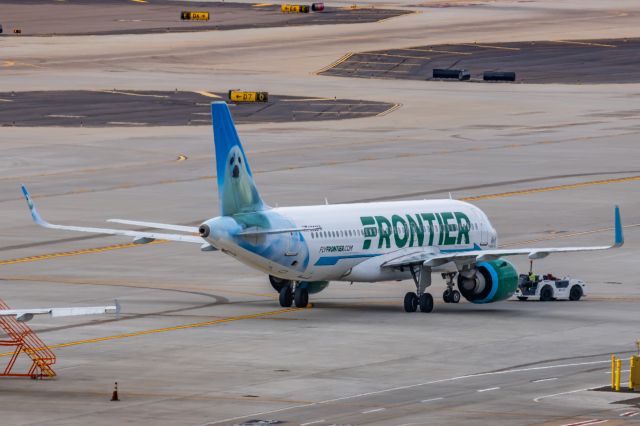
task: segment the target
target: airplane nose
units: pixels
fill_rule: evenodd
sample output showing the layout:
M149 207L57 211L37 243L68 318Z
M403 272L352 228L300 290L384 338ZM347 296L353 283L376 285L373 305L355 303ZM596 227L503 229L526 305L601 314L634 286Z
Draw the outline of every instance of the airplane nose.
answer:
M239 167L236 165L235 165L232 172L232 177L234 178L238 178L239 176Z

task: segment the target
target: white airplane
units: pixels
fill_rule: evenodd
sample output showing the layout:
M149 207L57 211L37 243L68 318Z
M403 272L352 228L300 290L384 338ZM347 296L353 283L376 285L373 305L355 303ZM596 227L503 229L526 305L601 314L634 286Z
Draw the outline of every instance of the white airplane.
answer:
M47 314L53 317L82 316L80 315L95 315L109 313L120 314L120 305L116 300L115 305L109 306L81 307L49 308L13 309L8 309L0 310L0 316L15 316L15 319L20 322L28 322L36 315L43 315Z
M135 243L146 243L159 239L202 244L202 251L219 250L268 275L272 286L278 292L281 307L307 307L309 295L324 290L330 281L367 282L413 279L417 291L405 294L404 309L408 312L432 312L434 299L426 290L431 284L432 272L442 273L447 286L442 298L448 303L458 303L461 296L474 303L488 303L504 300L514 295L518 282L518 275L514 266L503 257L526 254L530 259L540 259L552 253L582 252L612 249L624 245L619 209L615 207L615 229L613 246L497 249L497 234L485 213L473 205L452 199L286 207L272 208L263 202L255 185L250 168L226 103L213 102L212 111L220 216L205 221L199 228L187 226L117 219L111 222L172 231L167 233L57 225L46 222L39 216L24 185L23 190L35 223L48 228L134 237ZM456 274L458 290L454 289Z

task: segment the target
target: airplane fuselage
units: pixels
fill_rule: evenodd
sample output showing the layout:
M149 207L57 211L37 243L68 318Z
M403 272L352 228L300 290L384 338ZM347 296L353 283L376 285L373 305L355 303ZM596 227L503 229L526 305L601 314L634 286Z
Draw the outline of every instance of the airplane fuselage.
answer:
M382 261L389 260L420 247L439 253L457 252L497 247L497 235L488 218L480 209L466 202L446 199L435 200L326 205L275 208L257 212L214 218L206 222L213 232L206 238L211 244L250 266L279 278L302 281L340 281L371 282L410 278L409 270L385 270L379 267ZM313 231L301 231L255 236L239 236L240 231L257 228L265 230L279 227L317 229ZM442 265L438 270L451 270L455 265Z

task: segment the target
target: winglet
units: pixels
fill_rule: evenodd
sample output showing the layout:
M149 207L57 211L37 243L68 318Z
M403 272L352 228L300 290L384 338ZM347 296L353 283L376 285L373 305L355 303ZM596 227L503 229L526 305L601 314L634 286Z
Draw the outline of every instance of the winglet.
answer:
M28 205L31 215L35 223L39 225L45 225L48 223L47 222L43 220L37 211L29 193L26 188L25 185L21 185L22 192Z
M614 212L614 223L615 221L614 228L614 236L615 238L613 247L621 247L624 243L623 228L622 228L619 205L618 207L616 204Z

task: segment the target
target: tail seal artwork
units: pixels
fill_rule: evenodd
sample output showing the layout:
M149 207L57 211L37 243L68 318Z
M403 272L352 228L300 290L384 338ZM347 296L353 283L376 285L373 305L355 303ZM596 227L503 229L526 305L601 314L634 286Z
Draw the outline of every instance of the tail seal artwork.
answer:
M215 102L211 104L216 160L218 190L221 215L230 216L239 213L246 213L260 211L266 208L258 192L246 157L229 110L228 105L224 102Z

